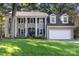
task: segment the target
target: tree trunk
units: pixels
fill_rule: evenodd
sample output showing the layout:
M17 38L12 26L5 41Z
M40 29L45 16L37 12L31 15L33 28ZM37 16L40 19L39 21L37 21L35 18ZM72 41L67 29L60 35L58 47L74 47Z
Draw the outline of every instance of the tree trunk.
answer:
M14 40L15 36L15 21L16 9L16 3L13 3L12 6L12 20L11 31L11 36Z

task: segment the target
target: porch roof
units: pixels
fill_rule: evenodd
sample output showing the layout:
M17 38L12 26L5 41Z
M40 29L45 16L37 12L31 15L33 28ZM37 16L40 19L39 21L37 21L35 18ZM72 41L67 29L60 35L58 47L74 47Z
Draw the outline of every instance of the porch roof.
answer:
M48 15L48 14L43 12L37 11L17 11L16 14L16 16L26 16L31 17L29 16L36 17L36 16L39 17L47 17ZM10 15L11 15L11 14L10 13Z

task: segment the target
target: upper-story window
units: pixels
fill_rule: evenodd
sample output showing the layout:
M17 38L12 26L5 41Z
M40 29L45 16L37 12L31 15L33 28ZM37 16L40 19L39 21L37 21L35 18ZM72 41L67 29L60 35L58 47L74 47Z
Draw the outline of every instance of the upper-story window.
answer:
M51 13L50 18L50 23L56 23L56 15L54 14L52 15Z
M17 18L18 22L19 24L20 22L20 18Z
M68 16L69 15L65 14L61 16L61 19L62 23L67 24L68 22Z
M27 18L29 24L30 23L35 23L35 18Z
M43 24L44 22L44 18L37 18L37 23L39 23Z
M25 23L25 18L17 18L19 24L20 23Z
M68 22L67 17L64 17L64 21L63 19L64 22Z
M24 19L22 17L21 19L21 23L23 23Z
M43 23L43 18L39 18L39 23Z

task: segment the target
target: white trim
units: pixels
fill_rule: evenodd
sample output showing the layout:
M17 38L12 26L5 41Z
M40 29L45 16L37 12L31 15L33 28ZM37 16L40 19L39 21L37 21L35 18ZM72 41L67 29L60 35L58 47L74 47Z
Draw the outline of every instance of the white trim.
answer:
M45 37L47 37L47 17L45 17Z
M75 26L46 26L49 27L70 27L75 28Z
M67 14L66 13L60 16L60 20L61 20L63 24L67 24L69 21L68 20L69 18ZM67 22L64 22L64 17L68 18L67 19Z
M67 24L68 22L68 17L69 16L63 16L62 23ZM65 19L63 18L67 18L66 20L67 22L64 22Z
M35 35L37 38L37 16L35 19Z
M54 23L54 24L56 23L56 15L50 15L50 23ZM52 19L52 18L54 18ZM54 20L52 21L52 20ZM54 22L53 22L54 21Z
M15 38L17 35L17 17L15 17Z
M43 18L39 18L39 24L43 24Z
M25 37L27 37L28 30L27 29L27 16L25 19Z

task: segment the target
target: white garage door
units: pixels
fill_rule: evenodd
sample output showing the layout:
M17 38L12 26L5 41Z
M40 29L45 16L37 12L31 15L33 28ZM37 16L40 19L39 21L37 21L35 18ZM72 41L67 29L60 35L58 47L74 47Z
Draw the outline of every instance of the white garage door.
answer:
M49 39L71 39L71 30L49 30Z

